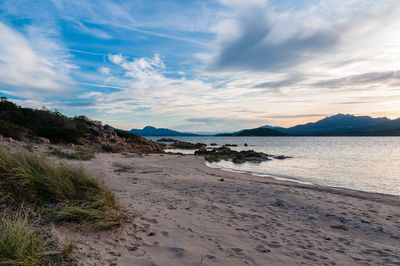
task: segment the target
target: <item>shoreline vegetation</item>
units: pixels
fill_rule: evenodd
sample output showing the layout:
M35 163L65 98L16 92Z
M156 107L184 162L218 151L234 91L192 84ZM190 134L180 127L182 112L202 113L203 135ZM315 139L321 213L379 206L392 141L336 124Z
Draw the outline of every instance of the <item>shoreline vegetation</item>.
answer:
M102 181L88 173L83 167L72 167L65 164L56 164L43 157L24 150L17 150L10 152L0 145L0 201L2 213L10 213L2 217L2 224L0 228L0 264L38 265L49 259L43 254L46 248L56 248L47 245L41 231L37 229L39 223L43 227L52 223L62 224L69 223L78 224L80 228L85 228L93 230L108 230L119 227L123 221L123 214L114 194ZM59 254L59 260L68 260L65 250Z

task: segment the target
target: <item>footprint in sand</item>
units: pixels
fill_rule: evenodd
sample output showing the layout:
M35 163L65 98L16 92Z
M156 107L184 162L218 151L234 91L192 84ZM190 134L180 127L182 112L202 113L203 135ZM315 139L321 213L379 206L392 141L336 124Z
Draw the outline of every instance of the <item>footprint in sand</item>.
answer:
M169 237L169 232L166 231L162 231L161 234L165 237Z
M184 250L185 249L181 248L173 247L174 248L170 248L170 252L171 250L176 258L181 258L183 256Z
M269 247L274 248L278 248L282 247L279 242L275 241L273 241L269 244L268 245Z
M240 248L232 248L233 251L237 253L242 253L243 250Z
M272 251L268 249L261 245L260 245L256 247L256 250L261 253L268 253Z

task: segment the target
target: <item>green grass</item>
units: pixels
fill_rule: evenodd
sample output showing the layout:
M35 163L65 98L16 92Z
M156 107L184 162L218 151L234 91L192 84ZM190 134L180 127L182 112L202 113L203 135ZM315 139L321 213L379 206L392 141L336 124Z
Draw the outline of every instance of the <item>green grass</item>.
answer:
M79 160L85 160L83 161L91 160L93 157L94 159L94 153L87 151L80 152L74 153L67 153L63 152L61 148L53 148L52 154L57 156L60 158L74 159Z
M43 251L46 249L46 242L43 238L28 221L27 217L18 213L13 216L4 215L0 219L0 265L41 265Z
M73 167L62 164L56 165L50 162L45 158L22 150L16 153L10 153L0 145L0 203L13 204L16 206L24 202L30 203L36 206L51 206L46 209L52 216L56 220L60 222L75 222L90 226L96 229L108 229L120 225L122 219L122 215L114 194L111 190L106 187L103 182L91 175L82 167Z
M63 251L62 253L65 258L72 259L72 256L74 252L76 249L77 245L79 242L78 240L74 239L72 240L71 240L66 244L64 246Z

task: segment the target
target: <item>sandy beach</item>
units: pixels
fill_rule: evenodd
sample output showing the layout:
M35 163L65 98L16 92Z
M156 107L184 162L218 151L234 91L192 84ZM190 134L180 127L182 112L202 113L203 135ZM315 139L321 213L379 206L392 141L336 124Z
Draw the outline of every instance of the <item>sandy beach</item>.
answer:
M87 233L83 236L60 227L53 230L62 238L77 238L81 241L76 252L82 265L353 265L400 265L400 197L307 185L244 174L233 173L207 167L202 158L189 155L152 154L148 155L128 154L103 154L97 154L95 159L81 163L90 171L102 178L115 191L128 218L124 226L114 233Z

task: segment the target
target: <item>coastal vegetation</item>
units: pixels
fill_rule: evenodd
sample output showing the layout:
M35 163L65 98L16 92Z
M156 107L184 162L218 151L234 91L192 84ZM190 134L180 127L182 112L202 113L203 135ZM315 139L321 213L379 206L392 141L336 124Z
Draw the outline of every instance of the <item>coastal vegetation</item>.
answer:
M56 247L47 242L44 228L51 223L78 224L81 229L90 230L108 230L118 227L123 222L124 216L113 192L101 181L89 173L82 167L74 167L63 164L57 164L50 161L45 157L22 150L10 152L0 145L0 210L3 215L0 218L0 264L11 265L40 265L49 260L64 261L71 255L76 244L72 243L66 244L63 251L54 256L45 255L48 250Z
M120 225L122 216L113 192L109 189L98 179L90 174L82 167L73 167L62 164L54 165L45 158L25 151L19 151L15 153L11 153L2 147L0 147L0 201L12 205L18 205L24 203L28 203L38 207L45 207L46 211L52 218L61 221L69 221L89 224L98 229L107 229ZM52 208L46 209L47 206Z
M84 151L69 153L64 152L60 147L58 147L54 148L50 146L49 148L52 149L51 155L52 154L60 158L73 159L78 160L82 160L86 161L91 159L95 157L94 153L90 151Z
M72 144L85 145L97 148L96 151L117 152L162 152L164 145L147 140L130 132L116 129L108 125L104 125L99 121L92 120L85 116L68 117L62 114L58 110L51 111L44 107L40 109L24 108L9 101L5 97L1 97L0 106L0 135L4 137L9 137L16 140L23 140L27 142L66 144ZM85 160L91 157L89 154L77 154L69 155L58 153L57 156L73 159L78 159Z
M18 213L11 215L7 213L2 215L0 219L0 264L7 265L39 265L42 260L41 254L46 250L46 242L43 236L42 237L30 222L29 222L27 217Z

